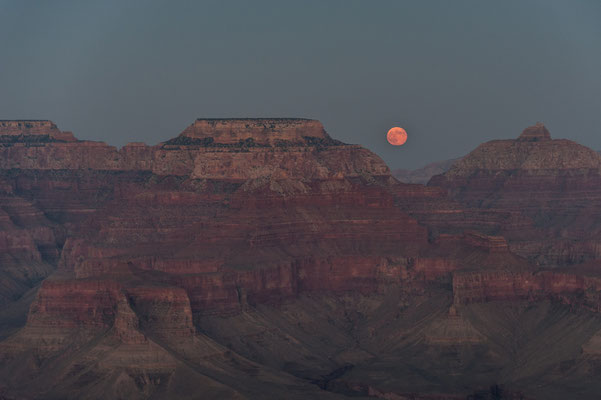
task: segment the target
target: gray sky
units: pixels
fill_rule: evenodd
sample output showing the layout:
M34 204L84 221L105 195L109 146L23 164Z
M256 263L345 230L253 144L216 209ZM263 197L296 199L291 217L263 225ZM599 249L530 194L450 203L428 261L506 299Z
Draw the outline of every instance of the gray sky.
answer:
M192 1L52 1L0 0L0 119L50 119L82 139L103 140L118 147L132 140L153 144L175 136L197 117L307 117L321 120L332 137L348 142L361 144L381 155L392 168L416 168L429 162L461 156L485 140L516 137L524 127L542 120L554 136L568 138L601 150L601 0L490 0L414 0ZM395 124L406 128L410 136L406 145L398 148L386 144L385 131Z

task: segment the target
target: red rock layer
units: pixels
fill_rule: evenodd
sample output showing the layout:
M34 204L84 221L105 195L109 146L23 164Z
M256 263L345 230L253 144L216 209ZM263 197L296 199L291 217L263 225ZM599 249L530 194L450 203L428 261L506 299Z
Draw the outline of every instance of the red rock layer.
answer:
M185 290L193 314L240 311L247 303L278 301L304 290L374 290L385 281L449 279L450 274L474 263L462 261L475 251L490 270L494 265L503 270L518 265L530 274L530 268L510 254L509 248L527 257L542 253L546 259L565 260L565 255L540 250L551 242L536 242L530 234L550 232L548 226L536 226L531 210L540 210L541 194L530 208L517 200L523 198L527 176L558 201L557 189L536 160L550 161L555 175L574 180L574 189L583 185L582 162L590 172L598 157L577 145L549 139L544 127L537 126L526 131L519 141L493 142L458 162L445 176L435 180L442 188L398 184L390 180L389 171L379 158L363 149L331 141L318 122L302 120L198 120L176 139L153 147L133 143L118 151L101 143L48 141L33 149L28 142L17 142L3 148L5 169L5 180L11 191L35 200L47 216L67 227L70 235L62 253L61 271L77 281L84 279L106 279L129 283L144 279ZM502 180L502 190L493 207L465 208L471 192L497 189ZM38 246L51 256L60 249L51 235L36 231ZM52 124L44 122L29 128L28 134L44 136L59 130ZM509 245L503 237L472 232L461 236L445 236L442 232L460 232L471 227L481 232L500 232L509 238ZM456 201L447 199L444 191L460 179L464 186L454 194ZM490 175L492 170L500 181L478 180L478 174ZM19 123L5 123L7 132L17 135ZM576 200L565 196L560 204L565 209ZM583 254L564 240L567 253ZM503 181L498 172L517 169ZM33 242L24 239L17 242L31 250ZM431 228L429 232L406 212ZM510 180L520 179L514 192ZM479 181L489 185L480 190ZM247 138L268 138L261 142Z
M589 276L566 272L560 272L545 270L536 272L501 270L490 270L486 271L473 271L455 272L453 276L453 286L454 300L456 304L464 304L494 301L502 301L554 299L569 304L582 306L596 312L601 311L601 302L598 293L601 289L601 278L594 276Z
M595 151L568 140L552 139L542 123L525 130L518 140L498 140L485 143L458 162L446 173L433 178L428 185L446 189L451 197L463 208L462 214L471 216L471 228L507 237L511 250L538 264L545 266L570 265L597 258L601 242L601 213L601 158ZM444 231L444 222L430 221ZM448 225L455 225L451 218L447 218Z
M200 192L142 191L113 203L95 217L92 232L68 241L63 252L62 270L74 274L79 280L110 275L122 280L138 273L160 272L172 277L163 279L187 290L194 313L239 310L246 301L253 303L276 301L298 294L298 290L373 290L378 277L377 266L382 256L417 255L417 250L427 244L426 230L396 208L392 196L377 186L365 187L363 183L340 180L304 183L273 180L240 187L232 194L210 194Z
M596 234L582 241L590 227L596 229L600 159L572 142L551 140L543 127L528 129L518 141L492 142L457 163L446 175L432 180L430 187L397 183L384 163L368 150L331 140L315 120L198 120L176 138L155 146L132 143L119 150L101 143L68 141L51 122L5 122L0 162L1 177L0 248L13 271L35 272L36 283L58 267L58 271L41 285L24 329L0 344L0 359L13 366L26 353L38 367L59 359L64 352L81 352L66 376L76 376L91 364L103 371L128 370L138 362L164 377L182 365L206 366L225 353L214 343L201 348L199 336L204 320L232 315L262 304L278 304L307 293L384 293L393 285L424 297L443 294L436 302L448 308L451 284L455 305L500 300L551 298L597 311L601 310L600 281L591 271L541 270L527 260L561 264L582 256L596 258ZM426 341L432 346L480 344L484 339L463 318L445 313L445 319L426 328ZM84 376L72 387L88 387ZM257 367L245 364L245 374ZM19 282L20 277L0 281Z
M444 189L394 183L381 159L361 148L332 141L317 121L294 120L198 120L177 138L153 147L133 143L118 151L99 142L47 142L33 149L24 142L5 147L4 169L20 171L6 178L13 191L35 200L46 214L69 229L69 237L62 252L61 270L67 281L106 279L136 287L141 279L176 290L184 289L194 315L218 312L237 312L249 304L278 301L305 291L376 290L382 282L421 281L449 279L452 272L474 264L460 260L472 254L490 254L471 258L504 268L524 264L510 255L506 263L497 261L509 253L505 239L474 233L453 237L433 236L405 211L437 229L445 224L458 231L475 226L482 227L481 220L490 217L483 212L472 213L446 198ZM504 214L492 214L490 232L512 220ZM44 124L32 135L57 130L53 124ZM271 138L262 142L246 138Z
M155 146L131 144L119 150L101 143L76 141L34 140L30 136L60 135L55 125L48 122L33 124L19 140L0 148L4 176L12 191L35 201L42 211L56 223L66 227L68 238L62 250L60 270L66 285L92 280L120 282L136 288L138 279L148 280L175 290L184 289L194 313L240 310L247 303L278 301L295 295L301 290L374 290L380 278L388 279L394 272L382 270L382 256L417 258L418 250L427 245L427 230L396 207L394 195L387 188L388 168L378 157L364 149L331 140L317 120L198 120L177 138ZM39 298L46 298L51 287L42 286ZM8 125L15 135L20 125L16 122ZM48 250L58 252L63 243ZM66 316L77 312L65 310Z

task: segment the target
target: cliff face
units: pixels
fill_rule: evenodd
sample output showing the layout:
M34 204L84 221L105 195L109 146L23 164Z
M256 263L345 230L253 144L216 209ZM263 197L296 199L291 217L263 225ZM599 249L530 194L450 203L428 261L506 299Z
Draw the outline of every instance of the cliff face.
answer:
M330 268L338 262L335 258L349 251L375 253L381 248L388 252L399 252L396 241L408 242L400 248L414 249L426 243L426 230L394 207L392 196L373 182L388 177L388 168L378 157L364 149L331 140L318 121L292 119L198 120L175 139L153 146L133 143L119 150L103 143L71 140L50 121L2 121L0 128L3 140L0 165L3 186L4 254L11 259L3 264L6 285L13 288L2 295L16 299L30 286L48 275L57 265L58 254L62 252L60 268L66 279L93 279L114 276L119 282L131 280L141 271L160 271L170 276L158 280L187 289L196 313L211 309L241 309L241 291L248 301L276 299L297 294L299 287L315 287L305 269ZM356 279L374 280L372 266L366 265L365 277ZM50 287L43 286L39 296L52 303L54 297L45 297ZM332 281L332 288L356 287ZM372 229L379 223L383 231ZM76 283L69 291L78 292Z
M226 363L234 362L221 346L199 336L203 318L210 316L234 316L264 304L276 306L308 293L377 293L383 286L411 279L422 283L436 276L447 276L456 265L428 255L428 231L396 206L396 196L391 189L403 191L390 177L388 168L376 155L360 147L331 140L317 120L198 120L178 137L154 146L132 143L119 150L103 143L55 139L64 136L51 122L23 125L6 123L15 139L0 147L2 181L8 196L3 203L12 213L5 218L12 240L5 243L6 251L23 260L15 267L30 274L32 285L56 271L41 284L29 310L26 326L0 344L0 353L5 365L15 365L24 354L34 354L29 371L2 372L16 379L9 385L19 393L30 393L18 384L19 380L37 382L34 387L45 387L50 375L45 368L60 359L56 380L78 375L78 364L100 380L108 379L116 368L143 382L144 391L158 390L151 374L178 379L182 361L169 356L174 352L196 366L207 352ZM11 275L16 299L30 288ZM239 387L240 371L228 364L224 368L235 376L233 387ZM15 221L34 230L17 237ZM99 366L88 363L101 353L108 360ZM71 382L67 389L88 388L85 383ZM142 371L132 372L138 360L144 360ZM110 383L129 391L127 381ZM11 207L9 197L26 203ZM438 265L436 274L428 273L430 265ZM251 390L256 383L247 383L243 390ZM87 348L83 360L76 352ZM217 373L212 366L207 376ZM20 217L26 210L32 216Z
M0 288L0 305L4 306L9 302L18 300L23 294L49 275L53 270L59 255L59 248L62 238L62 231L60 227L48 220L41 211L31 202L11 193L0 194L0 254Z
M232 120L197 120L176 138L151 146L136 142L118 149L99 142L79 141L47 121L0 121L0 284L4 287L0 299L9 311L29 307L25 325L0 343L0 398L6 387L11 396L73 398L190 396L202 387L211 398L340 398L332 392L394 396L422 392L429 384L411 374L418 368L443 378L451 367L464 374L460 384L426 390L425 398L449 391L462 396L466 387L487 387L495 368L512 368L493 345L505 334L485 331L476 307L498 301L548 301L594 312L601 310L600 284L592 266L576 270L546 268L597 256L596 237L584 233L597 224L599 157L573 142L552 140L542 125L527 129L517 141L491 141L456 163L445 175L433 178L429 186L397 183L381 159L361 146L344 144L329 137L319 122L299 119L236 119ZM469 368L480 357L487 360L472 380ZM350 365L379 372L354 377ZM438 371L417 353L447 364ZM448 359L450 345L463 349ZM407 369L398 370L399 360L409 360ZM9 312L0 311L0 321L8 320ZM592 322L585 332L601 329Z
M598 223L601 207L601 157L594 151L569 140L551 139L548 131L541 123L525 130L517 140L504 140L485 143L458 162L445 174L433 177L429 185L446 189L453 200L470 209L473 214L484 213L492 216L491 220L504 216L506 221L495 225L495 231L508 239L512 250L543 266L558 266L574 264L597 258L601 234L601 227Z
M272 176L283 178L306 179L368 175L388 175L389 170L379 157L359 146L347 145L330 138L318 121L295 119L238 119L232 120L197 120L176 138L154 146L149 146L139 143L130 143L119 150L102 142L98 142L56 139L70 134L61 131L50 121L31 122L13 121L0 122L6 127L0 130L0 138L7 137L15 140L3 142L0 148L0 169L43 170L76 170L149 172L161 176L176 175L199 179L243 180Z

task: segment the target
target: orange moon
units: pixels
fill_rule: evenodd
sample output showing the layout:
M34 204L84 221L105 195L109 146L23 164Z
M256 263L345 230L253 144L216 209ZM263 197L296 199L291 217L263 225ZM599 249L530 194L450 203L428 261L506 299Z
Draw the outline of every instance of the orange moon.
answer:
M400 146L404 144L407 140L407 135L406 131L402 128L398 127L393 127L388 131L387 135L387 139L389 143L395 146Z

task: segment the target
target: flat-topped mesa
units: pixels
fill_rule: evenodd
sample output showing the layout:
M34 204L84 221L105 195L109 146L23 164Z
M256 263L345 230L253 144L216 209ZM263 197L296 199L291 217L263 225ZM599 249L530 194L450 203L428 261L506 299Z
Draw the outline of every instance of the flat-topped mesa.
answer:
M47 141L62 141L71 142L76 140L71 132L66 132L60 131L52 121L48 120L0 120L0 141L5 142L38 141L43 141L44 138Z
M320 121L315 120L295 118L235 118L233 119L198 119L179 135L197 139L207 139L211 138L214 143L225 144L233 144L250 139L259 144L273 144L278 141L301 142L307 137L331 140Z

